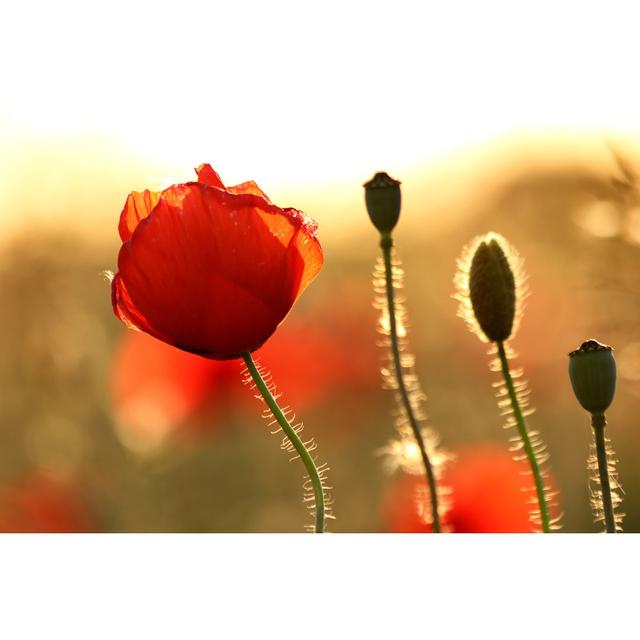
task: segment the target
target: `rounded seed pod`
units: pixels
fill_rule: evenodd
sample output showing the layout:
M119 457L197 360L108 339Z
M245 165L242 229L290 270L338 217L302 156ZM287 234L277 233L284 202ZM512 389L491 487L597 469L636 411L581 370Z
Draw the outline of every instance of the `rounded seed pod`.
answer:
M499 242L500 237L495 234L491 234L479 242L473 255L469 271L469 296L473 312L478 325L489 340L495 342L508 340L512 333L516 309L516 282L514 274L506 254Z
M573 390L578 401L584 409L593 415L603 415L611 404L615 395L616 379L616 366L612 347L602 344L595 340L591 339L586 341L577 349L569 353L569 375Z
M400 182L390 177L387 173L379 172L374 175L374 177L363 185L365 189L365 200L368 213L371 220L375 227L382 233L387 233L391 232L398 222L401 206L401 197Z

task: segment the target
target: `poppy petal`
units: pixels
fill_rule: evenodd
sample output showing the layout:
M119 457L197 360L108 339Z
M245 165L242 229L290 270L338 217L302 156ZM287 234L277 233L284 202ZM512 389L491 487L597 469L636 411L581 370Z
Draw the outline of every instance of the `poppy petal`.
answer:
M209 164L203 163L196 168L195 170L198 177L198 182L216 188L224 189L225 187L218 174Z
M135 306L133 303L119 272L115 276L112 282L112 303L115 315L123 322L127 328L138 331L142 331L162 340L166 341L149 323Z
M301 295L306 288L317 276L322 268L324 261L324 255L320 244L315 236L310 235L301 229L296 234L291 244L291 251L296 252L302 264L302 270L297 296Z
M120 237L123 242L129 240L140 221L149 215L160 199L161 192L153 192L145 189L143 192L131 192L128 196L124 207L121 213L118 228Z
M227 192L239 195L243 194L247 194L259 196L263 198L270 204L272 204L270 200L266 194L262 191L254 181L248 181L237 185L226 188Z
M260 214L265 223L273 234L288 248L288 272L294 284L294 300L300 295L319 273L324 263L323 249L315 236L316 225L300 212L294 209L280 210L284 215Z

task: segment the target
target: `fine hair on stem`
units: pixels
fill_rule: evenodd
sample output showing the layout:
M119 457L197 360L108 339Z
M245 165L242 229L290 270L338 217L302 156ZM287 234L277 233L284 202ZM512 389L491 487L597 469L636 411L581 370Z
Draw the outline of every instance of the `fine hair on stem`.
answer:
M604 415L591 415L591 422L594 436L587 464L590 473L589 478L590 500L595 522L603 525L605 532L610 533L622 532L622 524L625 513L620 512L623 491L618 478L617 467L617 460L610 441L605 434L605 430L607 422Z
M384 350L384 358L381 370L384 387L394 391L396 399L395 421L396 435L382 451L390 468L397 468L414 475L424 475L428 491L416 496L418 514L438 533L443 531L443 516L450 507L451 498L448 491L440 485L443 467L449 456L440 450L438 438L432 429L426 426L425 395L421 389L415 369L415 358L409 350L408 339L408 318L403 295L403 269L395 252L390 232L381 234L381 245L382 255L374 268L373 281L375 296L374 305L380 312L378 330L382 337L379 343ZM428 504L424 501L423 496L428 496Z
M326 519L334 519L332 508L333 501L330 493L331 487L327 485L328 464L319 462L312 454L318 447L314 437L303 442L301 435L304 427L302 421L296 421L296 417L291 407L287 405L281 407L278 402L282 395L277 390L270 373L258 362L254 362L250 353L245 353L243 357L246 366L243 372L243 381L255 392L255 396L267 405L263 412L263 418L267 420L272 434L284 433L280 449L291 455L290 460L302 459L306 472L303 482L303 501L313 517L314 523L306 526L307 530L324 533Z

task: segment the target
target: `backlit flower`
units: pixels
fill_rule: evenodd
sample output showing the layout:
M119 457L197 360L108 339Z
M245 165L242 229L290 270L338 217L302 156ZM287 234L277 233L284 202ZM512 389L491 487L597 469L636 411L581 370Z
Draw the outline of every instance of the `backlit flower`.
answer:
M118 256L118 272L112 282L112 298L115 313L128 327L138 329L180 349L214 359L232 359L257 349L272 335L299 296L320 271L324 254L315 236L316 224L299 210L278 208L252 181L227 189L210 165L202 165L197 169L198 181L174 185L160 193L147 191L129 194L120 219L119 232L123 243Z
M443 474L443 482L451 491L451 505L444 519L443 528L454 533L523 533L531 531L530 511L534 508L531 497L535 496L532 477L526 474L527 466L521 461L515 461L507 450L490 444L457 452L454 460L447 465ZM425 515L428 511L428 493L424 478L404 475L399 477L386 496L383 506L384 527L391 532L428 533L433 530Z
M18 484L0 488L0 533L84 533L96 531L97 527L85 501L71 486L43 475L36 475Z

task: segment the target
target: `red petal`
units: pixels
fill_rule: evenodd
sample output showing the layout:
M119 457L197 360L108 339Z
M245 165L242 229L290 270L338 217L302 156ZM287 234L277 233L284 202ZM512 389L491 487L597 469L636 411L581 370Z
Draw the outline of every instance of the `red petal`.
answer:
M281 240L288 248L289 270L295 283L294 288L294 302L318 274L322 268L324 260L323 252L320 244L315 236L315 224L298 211L293 209L281 210L280 216L269 213L260 214L265 223L273 234Z
M248 181L237 185L226 188L229 193L238 194L247 194L256 195L264 198L267 202L271 204L271 202L267 195L262 191L254 181Z
M254 181L249 181L230 187L225 187L218 173L209 164L203 163L195 170L198 176L198 182L212 187L224 189L230 193L238 195L245 194L256 195L262 197L269 203L271 203L268 197L258 186Z
M125 205L121 213L118 230L122 241L125 242L130 238L140 221L148 216L160 199L161 193L146 190L142 192L133 192L128 195Z
M119 270L130 296L131 305L157 333L168 337L164 340L185 350L221 359L238 357L245 351L257 349L271 335L288 312L296 298L318 272L322 264L322 252L316 239L310 235L312 228L298 211L278 209L259 196L248 194L237 195L195 183L173 186L164 192L152 216L120 250Z
M115 276L112 282L112 302L114 313L123 323L127 328L147 333L161 340L166 341L149 323L135 306L133 303L119 272Z
M195 170L198 177L198 182L213 187L224 189L225 187L216 171L208 164L202 164L197 168Z
M300 282L296 297L299 297L306 288L317 276L322 268L324 261L323 252L321 246L315 236L311 236L302 230L298 230L292 244L293 249L298 254L303 265L300 277Z

